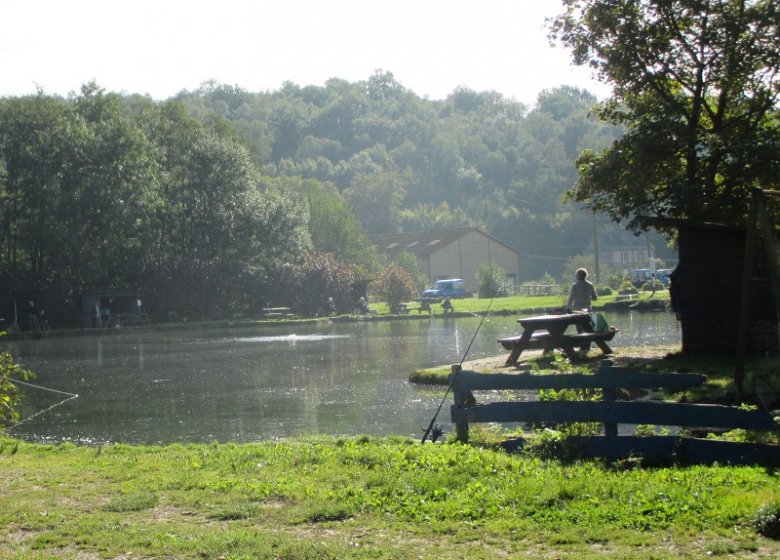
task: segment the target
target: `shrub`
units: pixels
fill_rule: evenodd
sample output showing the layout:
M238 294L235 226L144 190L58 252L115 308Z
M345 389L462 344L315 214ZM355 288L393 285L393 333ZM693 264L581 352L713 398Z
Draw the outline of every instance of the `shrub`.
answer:
M607 282L610 288L614 290L620 289L622 284L627 281L630 282L630 279L627 279L621 271L614 271L607 276Z
M643 285L642 288L643 291L661 291L665 289L663 283L657 279L651 279Z
M507 277L506 271L498 265L494 260L489 263L483 263L479 266L476 274L476 278L478 282L478 292L480 298L504 297L511 295Z
M752 520L751 525L758 533L765 537L776 540L780 539L780 502L776 502L769 504L764 504L754 516Z
M18 379L26 380L32 377L32 373L23 369L14 363L11 354L4 352L0 352L0 429L8 426L17 421L19 417L18 408L21 400L21 396L17 384L11 380L12 376Z
M410 251L400 251L393 259L396 264L409 273L413 280L417 292L421 292L428 287L428 278L427 276L420 266L416 257Z
M398 313L400 310L400 304L412 298L415 292L414 281L409 273L398 265L394 263L389 263L381 272L373 284L373 290L387 303L391 313Z
M290 292L288 299L294 302L294 307L299 313L313 315L322 309L327 298L333 296L337 309L350 310L354 307L353 294L356 277L354 270L348 265L339 261L329 254L313 254L306 259L301 264L290 267L286 272L285 285Z
M598 287L596 290L598 296L607 296L612 295L613 291L612 290L609 286L605 286L603 287Z
M638 291L634 285L629 281L631 280L626 280L620 285L619 289L619 293L624 294L638 294Z

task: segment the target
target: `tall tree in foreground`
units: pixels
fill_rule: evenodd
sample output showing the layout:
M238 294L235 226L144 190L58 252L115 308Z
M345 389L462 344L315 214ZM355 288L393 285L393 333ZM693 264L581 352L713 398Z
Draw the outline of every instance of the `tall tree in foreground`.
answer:
M601 153L584 152L578 160L579 180L568 195L596 210L608 213L616 221L627 219L633 229L643 229L649 216L740 222L746 213L745 201L752 187L774 187L780 176L780 132L777 103L780 92L780 3L775 0L563 0L564 12L553 21L550 36L572 49L575 63L592 66L601 80L614 86L614 97L601 108L601 117L627 128L623 138Z

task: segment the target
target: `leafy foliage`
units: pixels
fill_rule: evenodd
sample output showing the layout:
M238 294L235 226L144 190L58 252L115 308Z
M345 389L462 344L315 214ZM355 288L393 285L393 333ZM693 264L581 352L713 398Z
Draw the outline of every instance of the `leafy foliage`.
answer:
M532 109L492 92L479 92L459 87L443 102L420 98L400 85L390 73L378 71L366 80L353 83L332 79L322 87L285 84L278 92L254 93L212 83L177 97L195 114L205 119L208 114L220 114L232 123L252 152L261 155L265 173L279 177L296 177L333 183L368 234L478 226L520 250L524 257L523 273L531 278L540 276L553 265L556 276L569 254L585 249L589 217L575 205L562 205L560 198L576 179L575 157L586 148L601 150L620 135L620 129L597 121L590 114L597 99L586 91L565 87L543 92Z
M33 299L60 326L74 323L81 293L132 287L143 291L147 309L162 315L171 310L206 318L231 316L255 306L260 294L282 262L294 262L309 250L309 241L304 214L288 198L262 186L256 168L230 128L214 119L207 125L188 116L181 105L137 103L131 115L121 96L105 93L94 84L86 84L78 96L67 101L41 95L0 101L0 195L6 203L0 207L2 254L0 261L0 279L11 295L6 304Z
M316 252L333 254L337 260L350 263L364 277L378 269L378 262L375 248L360 223L351 212L338 191L332 185L307 180L302 190L309 207L309 216L308 227Z
M754 516L751 523L754 529L761 535L776 540L780 539L780 503L777 502L763 505Z
M0 428L6 427L17 421L19 417L18 407L21 400L21 394L17 385L10 379L14 378L24 380L30 379L32 373L13 363L13 357L7 352L0 352Z
M393 259L396 264L407 272L412 277L416 293L420 293L426 289L429 281L428 277L422 269L416 257L410 251L401 251L395 255Z
M569 87L544 92L532 110L498 94L460 88L444 101L433 101L416 96L383 71L361 82L330 80L322 87L299 87L288 82L277 92L252 93L213 82L160 103L143 96L108 93L92 82L67 99L43 95L0 99L0 283L7 294L4 315L11 316L13 303L34 299L58 327L75 324L82 293L130 288L143 293L146 310L160 319L170 310L197 320L247 315L269 302L290 305L282 282L286 268L298 265L312 251L331 254L365 280L379 268L367 233L478 226L523 252L523 273L536 278L552 265L558 271L572 251L582 251L589 218L572 205L561 205L560 197L577 177L572 158L584 148L600 149L617 136L618 130L589 118L594 96Z
M483 298L506 297L511 295L508 281L506 271L502 268L493 260L488 263L480 264L477 270L476 275L478 286L479 297Z
M377 277L372 285L376 292L387 303L391 313L398 313L400 310L400 304L412 298L415 292L414 281L411 275L398 264L392 262L387 264Z
M569 193L572 199L609 214L616 222L627 219L634 229L646 228L648 218L665 217L740 223L746 214L746 198L754 187L776 187L779 167L780 129L777 123L777 69L780 65L780 14L773 0L701 2L697 0L650 2L635 0L598 1L564 0L565 12L554 21L551 36L571 48L576 64L587 64L615 89L613 99L602 106L598 114L607 122L626 127L625 135L604 152L586 151L577 160L579 178L576 187Z
M356 275L354 270L347 264L339 261L329 254L312 253L299 264L287 267L284 280L287 296L287 301L291 301L296 311L303 314L312 315L322 312L328 297L333 297L337 310L352 310L357 299L354 294Z

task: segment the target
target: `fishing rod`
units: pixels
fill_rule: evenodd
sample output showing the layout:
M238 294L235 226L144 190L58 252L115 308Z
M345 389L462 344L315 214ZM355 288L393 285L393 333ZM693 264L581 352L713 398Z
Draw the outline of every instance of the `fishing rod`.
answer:
M433 433L432 440L434 443L442 433L441 427L434 427L436 420L449 393L453 386L455 379L462 369L462 366L475 340L477 335L481 328L495 298L495 293L489 303L468 346L465 351L456 370L451 376L450 381L443 397L432 419L420 442L424 444L428 437Z
M71 393L38 385L12 378L6 378L10 381L16 384L63 395L68 397L18 422L7 427L9 431L45 413L74 399L78 398L78 394Z

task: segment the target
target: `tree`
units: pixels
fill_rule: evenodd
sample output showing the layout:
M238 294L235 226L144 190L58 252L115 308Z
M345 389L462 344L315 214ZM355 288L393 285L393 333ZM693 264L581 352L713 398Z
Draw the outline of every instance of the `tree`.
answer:
M141 253L149 240L144 201L156 186L151 162L155 151L136 123L125 115L121 98L115 94L106 94L93 83L84 85L80 94L69 102L44 95L5 100L0 105L0 161L5 163L5 175L0 177L0 196L5 201L0 210L4 251L0 267L7 292L13 300L32 298L59 324L76 309L78 295L86 289L134 285L144 261Z
M425 290L428 286L429 281L428 277L422 269L416 256L409 251L401 251L393 257L393 261L408 273L413 280L417 294Z
M375 174L361 174L355 177L351 185L344 193L350 207L368 233L373 235L380 234L397 233L400 229L402 204L407 190L408 178L405 174L394 172L386 172Z
M415 292L414 281L411 275L398 264L391 262L382 270L376 279L373 284L373 289L387 303L391 313L398 313L401 308L400 304L412 298Z
M299 313L313 315L321 311L328 297L334 298L336 308L339 312L352 311L356 301L354 294L355 284L357 279L354 270L348 265L335 259L332 255L311 253L300 263L287 267L287 273L284 279L288 301L293 301L293 306Z
M375 248L358 221L351 212L334 186L309 180L304 182L302 192L308 202L309 210L309 230L316 252L333 254L336 259L349 264L354 267L359 274L365 277L377 270L379 266Z
M778 181L780 166L780 131L777 102L780 89L777 77L780 66L780 11L776 0L614 0L606 1L562 0L566 11L554 20L550 35L572 49L574 62L591 66L602 80L614 86L614 97L600 109L600 117L626 127L625 136L602 153L586 152L578 159L579 180L568 196L594 209L608 213L616 222L627 218L632 229L645 228L649 217L687 218L732 223L741 221L746 213L746 198L753 187L773 187Z
M478 283L478 293L480 298L505 297L511 295L507 277L506 271L502 268L493 260L488 263L483 263L479 265L476 274L476 279Z

